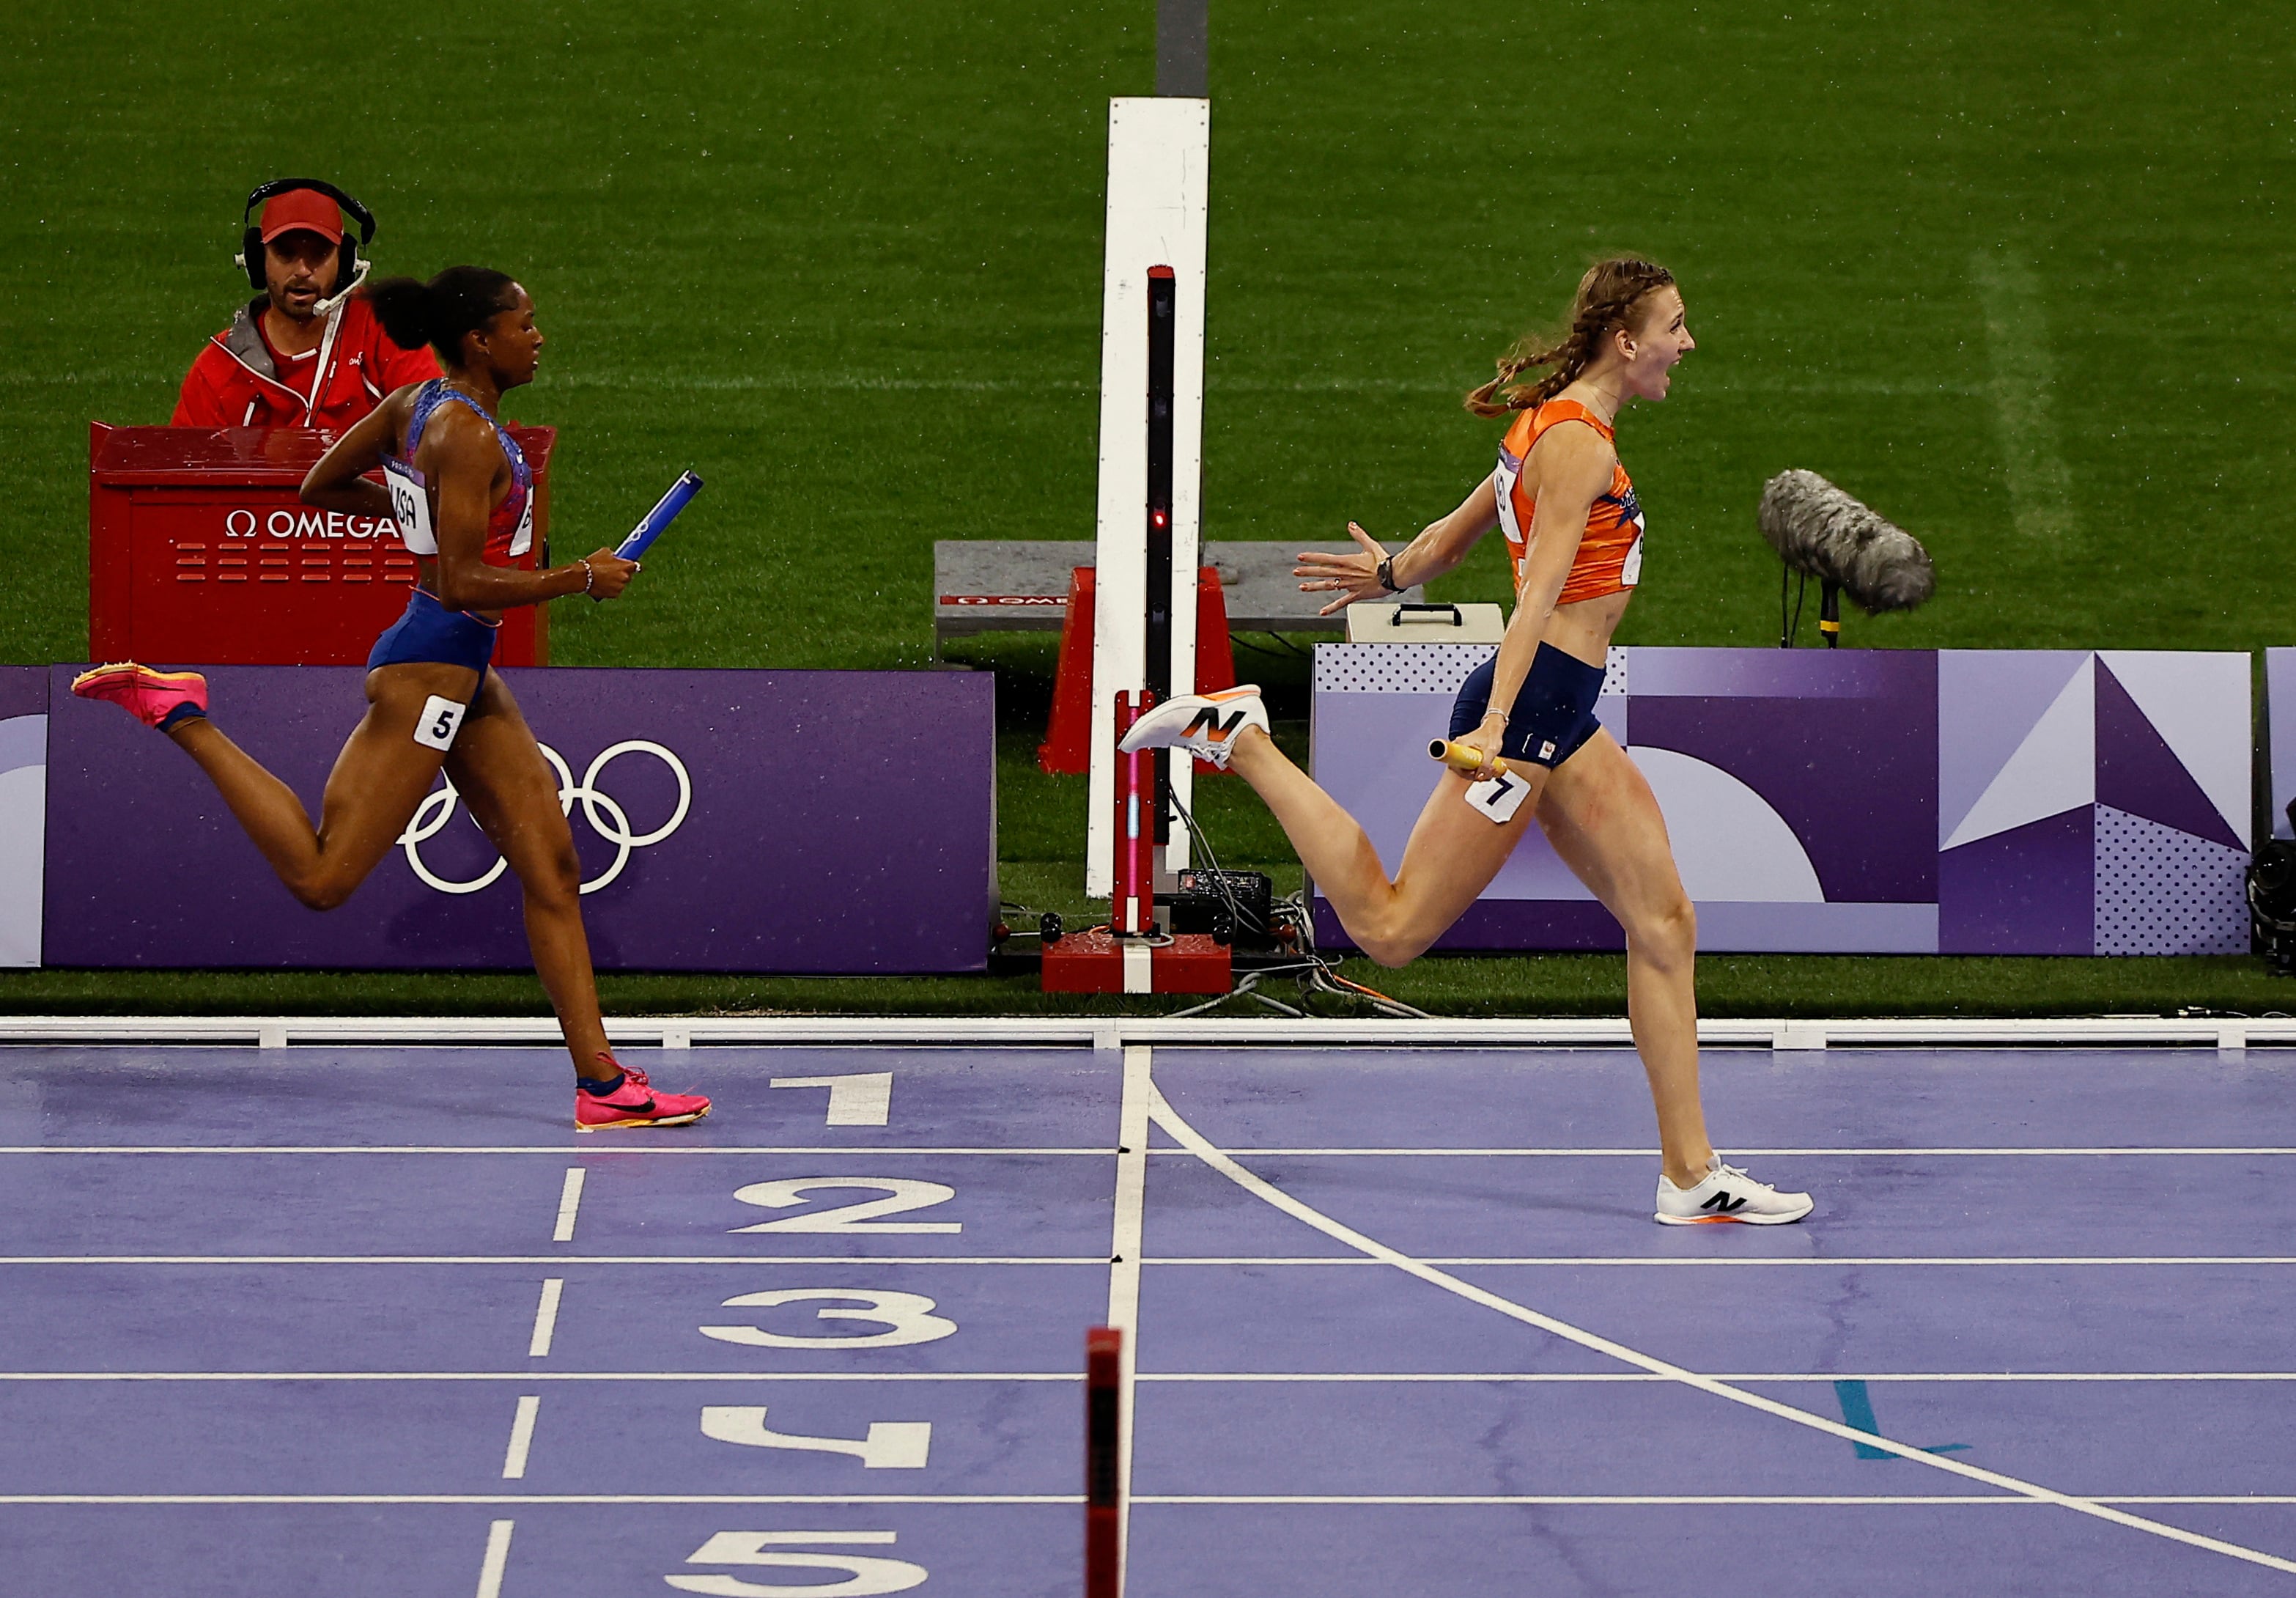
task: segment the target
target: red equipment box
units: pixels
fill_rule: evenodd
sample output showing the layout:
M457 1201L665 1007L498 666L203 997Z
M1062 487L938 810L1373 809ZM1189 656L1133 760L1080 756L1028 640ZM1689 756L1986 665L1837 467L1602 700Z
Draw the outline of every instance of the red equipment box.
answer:
M297 487L335 435L305 429L119 428L91 423L89 620L92 658L191 664L362 664L376 637L403 612L417 565L390 521L314 510L297 498ZM504 614L494 660L510 666L548 664L546 606L519 606ZM533 471L536 539L519 565L530 569L547 561L548 466L554 429L510 427Z

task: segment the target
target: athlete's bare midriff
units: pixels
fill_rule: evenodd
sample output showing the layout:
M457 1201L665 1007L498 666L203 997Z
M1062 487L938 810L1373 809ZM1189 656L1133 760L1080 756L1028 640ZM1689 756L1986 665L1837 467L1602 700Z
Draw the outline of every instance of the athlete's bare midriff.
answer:
M1634 594L1631 589L1555 607L1541 637L1541 641L1592 666L1605 666L1609 645Z

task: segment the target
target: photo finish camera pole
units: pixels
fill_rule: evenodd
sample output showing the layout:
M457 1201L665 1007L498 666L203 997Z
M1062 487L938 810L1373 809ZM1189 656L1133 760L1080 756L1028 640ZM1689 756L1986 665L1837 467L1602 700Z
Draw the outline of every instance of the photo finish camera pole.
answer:
M1118 691L1113 729L1119 740L1143 712L1168 697L1173 690L1171 603L1173 554L1171 515L1175 274L1168 265L1149 268L1147 301L1146 486L1144 511L1144 687L1141 692ZM1159 848L1167 842L1170 805L1168 750L1117 753L1114 880L1110 929L1119 937L1148 935L1159 931L1153 916Z
M1172 663L1174 548L1172 521L1174 371L1177 284L1172 267L1158 264L1148 270L1148 340L1145 656L1146 707L1168 699L1175 690ZM1155 750L1152 836L1159 849L1168 842L1170 814L1170 751Z

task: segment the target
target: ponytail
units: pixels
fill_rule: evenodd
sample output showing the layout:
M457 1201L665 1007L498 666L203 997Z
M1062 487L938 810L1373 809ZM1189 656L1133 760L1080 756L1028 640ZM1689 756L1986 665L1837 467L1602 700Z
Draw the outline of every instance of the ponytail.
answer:
M466 333L486 329L495 316L515 306L515 281L506 274L470 265L448 268L426 284L407 276L390 277L368 284L362 292L390 338L404 349L414 350L430 344L447 368L463 366L462 339Z
M1637 308L1648 295L1676 282L1669 269L1639 259L1620 258L1599 261L1584 275L1576 293L1570 327L1561 339L1551 342L1531 334L1522 338L1497 360L1496 377L1466 394L1464 407L1477 416L1494 417L1532 408L1558 394L1581 375L1599 356L1603 340L1615 329L1630 328ZM1517 381L1525 371L1534 367L1550 367L1544 376L1529 384Z

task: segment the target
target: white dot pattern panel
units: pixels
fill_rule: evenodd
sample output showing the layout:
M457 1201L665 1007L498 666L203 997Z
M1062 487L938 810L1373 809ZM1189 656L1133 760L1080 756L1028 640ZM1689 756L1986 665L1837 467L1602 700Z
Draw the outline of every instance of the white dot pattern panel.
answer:
M2095 806L2095 950L2102 955L2243 954L2249 950L2249 918L2243 882L2250 854L2106 805Z
M1333 644L1316 647L1313 683L1315 692L1367 693L1454 693L1470 672L1496 654L1496 645L1410 643L1403 644Z
M1316 692L1393 693L1455 692L1469 672L1496 655L1496 646L1430 643L1401 644L1327 644L1316 646L1312 685ZM1628 692L1628 650L1614 647L1608 651L1602 695L1622 696Z

